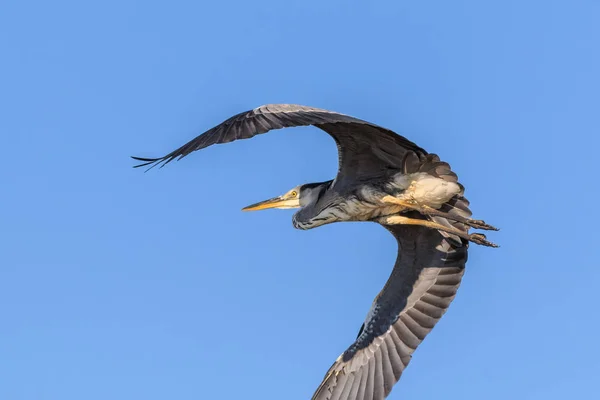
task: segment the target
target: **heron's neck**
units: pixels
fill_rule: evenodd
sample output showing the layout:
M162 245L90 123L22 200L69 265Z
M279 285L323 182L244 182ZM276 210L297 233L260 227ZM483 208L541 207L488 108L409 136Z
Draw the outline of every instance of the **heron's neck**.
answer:
M321 183L304 185L302 189L300 201L302 207L293 217L293 224L296 229L310 229L327 223L334 222L334 216L328 216L326 217L321 215L323 210L328 208L331 204L335 202L335 194L329 190L331 181Z
M336 192L335 188L330 188L320 193L317 198L307 204L298 212L294 215L293 222L295 228L302 229L311 229L323 225L335 222L344 221L369 221L382 215L395 214L401 211L402 207L397 205L386 205L379 200L383 197L388 194L379 187L368 185L363 185L347 193L340 194Z
M293 226L298 229L305 230L312 229L323 225L342 220L339 216L332 213L330 208L327 209L321 212L316 212L312 207L306 207L296 213L293 217Z

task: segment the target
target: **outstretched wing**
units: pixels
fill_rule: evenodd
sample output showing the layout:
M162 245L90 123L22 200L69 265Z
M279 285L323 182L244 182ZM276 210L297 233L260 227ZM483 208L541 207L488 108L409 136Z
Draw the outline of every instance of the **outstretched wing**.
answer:
M272 130L290 127L313 125L330 134L337 143L339 154L339 166L338 177L372 176L390 169L400 168L407 153L412 151L418 154L427 154L424 150L405 138L389 130L359 119L346 115L326 110L299 105L279 104L262 106L236 115L207 131L179 148L160 158L150 158L132 157L143 162L135 167L165 165L175 159L180 159L195 151L216 144L225 143L241 139L246 139Z
M394 269L383 289L376 298L355 342L335 361L314 395L312 400L382 400L386 398L408 364L415 350L445 312L454 298L462 278L467 258L467 243L457 244L444 238L438 231L417 226L385 226L398 240L398 254Z

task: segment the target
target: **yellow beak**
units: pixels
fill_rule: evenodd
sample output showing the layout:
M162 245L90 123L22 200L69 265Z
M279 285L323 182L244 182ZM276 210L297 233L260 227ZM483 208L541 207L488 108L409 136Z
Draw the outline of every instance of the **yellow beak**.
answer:
M297 198L291 199L286 199L280 196L256 203L243 208L242 211L254 211L267 209L272 208L286 209L291 208L297 208L301 206Z

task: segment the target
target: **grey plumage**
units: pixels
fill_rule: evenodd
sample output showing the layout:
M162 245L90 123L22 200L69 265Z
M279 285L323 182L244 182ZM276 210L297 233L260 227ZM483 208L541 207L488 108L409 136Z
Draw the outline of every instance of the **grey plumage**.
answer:
M398 241L398 255L392 274L374 302L373 309L377 310L372 316L357 339L332 366L314 395L313 400L334 399L383 399L388 395L408 364L414 351L443 315L454 298L462 278L467 257L467 246L453 246L436 231L422 227L401 227L387 227ZM363 394L367 387L372 389L372 393L363 397L337 397L347 390L344 384L359 385L358 392ZM355 376L351 381L347 376Z
M326 110L298 105L274 104L259 107L255 109L235 115L163 157L154 159L133 157L144 162L136 167L150 165L165 165L174 160L183 158L192 152L216 144L226 143L236 140L249 138L272 130L290 127L313 125L330 134L334 139L338 147L340 160L338 178L351 179L355 177L369 178L381 174L389 166L400 165L407 151L411 150L423 154L427 153L413 143L389 130L356 118Z
M294 217L294 227L305 229L336 221L357 220L378 222L394 235L398 243L397 259L390 277L382 290L377 296L356 340L333 364L313 396L313 400L382 400L388 395L408 364L414 351L443 315L454 298L464 273L469 240L488 245L483 235L468 235L469 225L486 229L496 229L480 221L470 220L469 202L464 198L464 189L449 165L405 138L387 129L350 116L326 110L297 105L272 104L235 115L163 157L157 158L134 158L143 162L135 167L163 165L211 145L249 138L268 131L288 127L313 125L328 133L336 142L339 154L338 174L333 181L301 186L301 195L311 199ZM398 196L410 191L397 180L405 176L414 176L416 181L424 177L456 189L436 212L427 208L413 209L382 202L381 197L387 195ZM412 225L397 225L384 218L401 213ZM417 225L422 222L441 229Z

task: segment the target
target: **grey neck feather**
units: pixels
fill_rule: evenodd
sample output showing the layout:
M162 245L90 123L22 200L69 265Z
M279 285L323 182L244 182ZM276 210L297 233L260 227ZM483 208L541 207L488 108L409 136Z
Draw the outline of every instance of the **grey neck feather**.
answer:
M300 189L300 202L301 208L293 217L293 224L295 228L302 229L309 229L323 224L314 222L321 222L312 220L331 202L333 193L329 190L332 181L326 181L326 182L303 184Z

